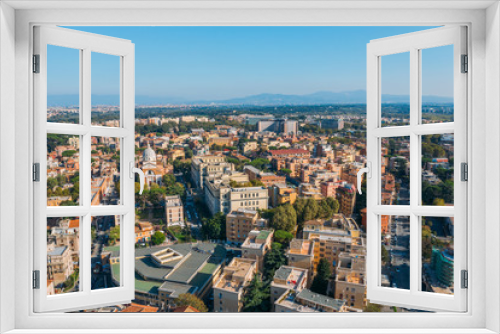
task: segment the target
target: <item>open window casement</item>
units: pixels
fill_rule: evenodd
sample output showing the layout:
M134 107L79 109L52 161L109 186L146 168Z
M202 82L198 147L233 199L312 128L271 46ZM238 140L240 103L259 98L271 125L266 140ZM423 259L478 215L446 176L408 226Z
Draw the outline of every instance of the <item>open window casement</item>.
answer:
M133 177L134 139L134 46L130 41L54 27L36 26L34 30L34 53L33 57L34 123L34 239L33 287L35 312L66 311L130 302L134 297L134 181ZM91 76L94 71L102 71L111 67L106 64L100 66L95 62L103 57L111 57L116 64L116 87L120 117L109 127L93 126L91 113L94 97ZM61 87L73 85L79 97L74 101L75 119L74 124L60 123L48 118L47 94L51 94L48 83L53 84L50 78L50 71L60 71L67 66L73 66L67 73L67 83L56 83ZM93 149L101 143L112 141L115 152L109 157L107 166L95 166L92 159ZM63 64L50 63L51 52L63 52L68 55L68 62ZM108 236L99 229L104 225L108 228L117 225L111 248ZM116 186L113 194L105 192L100 185L112 182ZM108 270L112 271L113 282L109 282L101 273ZM92 247L94 237L98 239L98 247ZM57 180L57 185L50 184L50 190L47 181ZM56 197L51 195L54 189L58 192ZM99 177L94 179L94 169ZM101 87L107 83L95 83Z
M467 183L465 178L467 158L467 130L466 121L467 99L467 64L466 27L453 26L433 29L371 41L367 46L367 159L371 168L367 181L367 298L370 302L426 310L465 311L467 291L462 279L467 273L467 240L466 236L467 212ZM450 79L453 105L450 118L440 122L424 117L433 111L426 107L427 96L434 95L424 79L427 63L437 60L435 50L445 47L449 50ZM386 124L388 119L383 116L391 110L384 102L391 102L384 93L383 84L401 77L409 81L409 111L407 117L402 116L399 124ZM451 192L447 203L425 203L423 196L423 180L434 186L432 174L442 170L435 170L435 165L450 174L447 185ZM407 67L398 73L389 74L390 60L394 56L407 59ZM439 147L432 158L424 157L423 146L431 147L448 145L446 152L452 152L452 156L443 157ZM436 234L431 222L448 222L442 226L443 233ZM398 168L397 164L406 164L406 169L399 169L400 175L386 176Z

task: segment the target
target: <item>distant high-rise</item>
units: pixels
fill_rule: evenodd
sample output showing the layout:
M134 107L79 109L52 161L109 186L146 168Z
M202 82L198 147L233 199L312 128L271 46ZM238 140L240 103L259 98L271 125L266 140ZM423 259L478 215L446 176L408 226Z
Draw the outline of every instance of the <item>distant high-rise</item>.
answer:
M279 133L292 134L296 135L298 131L298 122L293 120L281 119L274 119L270 120L262 120L258 122L258 132L272 132Z
M342 130L344 127L344 123L343 119L322 119L321 122L321 128L325 129Z

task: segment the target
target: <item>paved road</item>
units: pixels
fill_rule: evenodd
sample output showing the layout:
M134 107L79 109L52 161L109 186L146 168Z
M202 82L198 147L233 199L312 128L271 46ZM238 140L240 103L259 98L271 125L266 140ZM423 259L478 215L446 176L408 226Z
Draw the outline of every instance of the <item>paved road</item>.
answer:
M410 259L409 255L410 229L409 217L405 216L393 216L390 224L391 238L391 243L387 248L391 256L391 262L384 269L384 274L388 274L391 282L391 286L399 288L409 289L410 282L409 281L409 271Z

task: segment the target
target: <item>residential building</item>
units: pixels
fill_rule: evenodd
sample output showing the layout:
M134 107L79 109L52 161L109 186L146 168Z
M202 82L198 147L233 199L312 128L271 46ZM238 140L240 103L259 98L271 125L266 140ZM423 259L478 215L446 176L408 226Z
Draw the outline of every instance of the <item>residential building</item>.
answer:
M248 236L241 246L242 256L244 258L256 259L257 269L260 272L262 272L264 263L264 257L267 252L271 249L272 240L274 232L273 230L255 230L249 232Z
M366 262L365 255L345 253L341 253L338 258L339 258L335 278L334 295L336 299L345 300L347 306L362 310L366 307L367 303L366 294Z
M135 243L142 243L149 242L154 232L153 225L149 222L138 222L140 223L136 223L135 230Z
M303 289L302 291L298 292L291 290L280 297L274 304L275 312L302 312L306 313L313 312L347 312L345 304L345 301L328 297L324 295L315 293L308 289Z
M234 165L225 161L225 156L210 155L208 156L201 156L193 157L191 167L191 178L197 188L203 189L204 185L204 178L208 176L212 176L225 174L229 172L234 171Z
M355 204L356 200L356 190L355 186L347 182L343 182L337 189L337 198L339 202L339 211L345 215L350 216L354 211Z
M290 243L290 246L287 253L288 262L289 266L303 269L308 270L309 275L308 279L310 280L309 284L314 273L314 258L315 240L299 239L294 238Z
M303 239L315 240L314 247L314 271L310 271L314 274L321 258L326 258L334 275L339 259L339 254L344 252L363 255L366 251L365 239L362 236L361 231L355 221L351 218L346 218L343 214L338 214L329 220L319 219L304 222L303 233Z
M229 137L212 137L208 139L209 146L215 145L224 146L232 146L233 142L233 138Z
M242 149L244 154L245 154L251 151L257 150L258 146L258 143L254 141L249 141L251 142L247 142L242 145Z
M211 213L214 214L218 212L222 212L226 214L232 211L240 208L244 208L257 211L259 209L264 210L268 208L268 190L264 187L250 187L234 188L230 186L229 177L222 180L212 179L205 180L205 185L204 189L205 197L205 201Z
M263 182L264 186L268 187L276 183L285 183L286 181L286 177L284 176L279 176L273 173L268 172L264 172L252 166L246 165L248 166L244 166L244 172L249 176L249 180L252 181L258 181Z
M242 244L249 235L250 231L255 230L261 230L267 227L267 220L259 217L258 211L243 208L239 208L232 211L226 216L226 233L227 241L231 243Z
M251 281L256 273L256 260L241 258L233 258L229 265L224 268L223 272L213 286L214 304L214 312L240 312L243 307L243 301L244 289Z
M294 204L297 198L298 194L296 189L288 186L284 183L276 183L267 189L269 190L270 204L274 207L279 205L288 203L292 205Z
M167 226L171 226L176 225L184 226L184 210L182 201L179 195L174 195L172 196L165 196L165 208L166 222Z
M272 281L270 287L270 297L273 309L275 301L278 299L285 293L291 290L298 292L302 291L303 289L307 287L308 279L308 270L289 266L281 266L275 273Z

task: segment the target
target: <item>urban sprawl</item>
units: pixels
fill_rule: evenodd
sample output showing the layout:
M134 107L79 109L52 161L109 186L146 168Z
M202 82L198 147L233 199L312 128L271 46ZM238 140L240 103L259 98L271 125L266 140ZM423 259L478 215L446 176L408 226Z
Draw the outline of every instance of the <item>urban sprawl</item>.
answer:
M146 187L142 195L138 195L139 183L136 179L135 264L135 300L130 304L108 306L81 312L408 312L413 310L370 303L366 297L366 231L367 225L366 212L366 182L362 183L363 194L359 194L356 187L357 171L366 166L366 120L363 106L223 108L215 107L146 107L137 109L135 142L136 166L144 171ZM47 218L47 290L50 295L79 291L80 221L78 217ZM453 217L422 217L422 291L453 294ZM47 134L47 206L79 205L80 140L78 136ZM453 134L421 136L422 203L426 205L453 205ZM410 227L409 216L380 216L381 240L381 263L380 284L388 288L409 289L410 261L409 249ZM92 290L120 286L120 216L92 217ZM120 203L120 138L91 137L91 205L115 205ZM381 202L386 205L409 205L409 137L394 137L381 140ZM96 107L92 113L92 124L119 127L118 107ZM48 122L78 122L78 108L49 108ZM384 125L400 125L409 123L405 106L392 105L382 120ZM433 106L426 108L426 122L445 122L450 120L449 107Z

